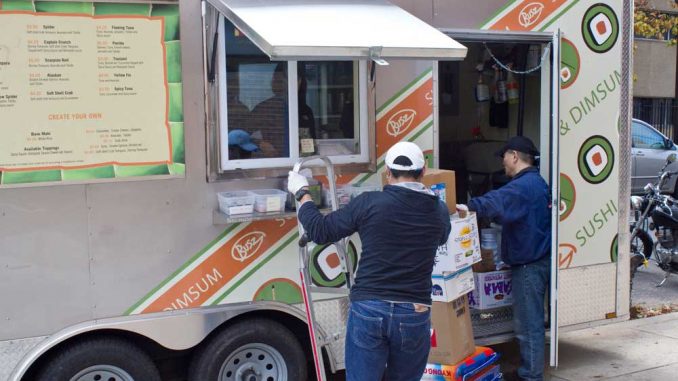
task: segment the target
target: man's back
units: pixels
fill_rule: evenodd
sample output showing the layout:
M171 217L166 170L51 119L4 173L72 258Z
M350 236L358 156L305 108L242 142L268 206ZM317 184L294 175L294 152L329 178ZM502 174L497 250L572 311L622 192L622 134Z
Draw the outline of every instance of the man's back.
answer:
M352 301L371 299L430 304L431 276L437 247L446 241L450 231L450 223L447 207L435 195L395 185L386 185L383 192L367 192L354 199L347 207L326 217L323 225L310 221L313 208L302 206L299 216L304 226L309 226L309 237L315 242L332 242L355 231L359 232L362 245L362 251L355 283L350 291ZM327 227L339 227L331 230Z

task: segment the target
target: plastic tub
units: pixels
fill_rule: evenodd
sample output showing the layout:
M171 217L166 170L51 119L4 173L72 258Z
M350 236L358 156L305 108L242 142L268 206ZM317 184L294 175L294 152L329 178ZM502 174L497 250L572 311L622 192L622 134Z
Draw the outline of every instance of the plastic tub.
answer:
M254 197L254 210L261 213L278 212L283 212L285 209L285 201L288 193L277 189L260 189L249 191Z
M229 192L221 192L217 193L219 208L222 212L228 215L243 214L252 213L254 209L255 196L248 191L231 191Z

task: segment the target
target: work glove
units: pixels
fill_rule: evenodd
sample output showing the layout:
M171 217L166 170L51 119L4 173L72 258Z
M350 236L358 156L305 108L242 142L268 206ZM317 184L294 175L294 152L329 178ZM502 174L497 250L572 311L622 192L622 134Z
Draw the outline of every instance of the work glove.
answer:
M468 214L469 210L467 205L461 204L456 204L457 213L458 213L461 218L465 218Z
M305 187L309 187L308 179L303 174L292 171L289 171L288 175L287 190L295 196L299 190Z

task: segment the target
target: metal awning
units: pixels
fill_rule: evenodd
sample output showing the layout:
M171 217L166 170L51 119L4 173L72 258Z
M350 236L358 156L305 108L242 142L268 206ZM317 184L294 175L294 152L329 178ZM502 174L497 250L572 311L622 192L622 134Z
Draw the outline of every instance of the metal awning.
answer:
M385 0L207 0L273 60L321 60L374 59L377 63L381 59L412 59L461 60L466 56L467 48L409 13Z

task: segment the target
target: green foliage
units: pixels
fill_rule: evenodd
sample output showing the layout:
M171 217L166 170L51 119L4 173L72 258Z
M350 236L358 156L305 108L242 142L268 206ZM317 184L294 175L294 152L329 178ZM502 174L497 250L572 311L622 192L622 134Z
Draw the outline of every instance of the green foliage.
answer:
M646 38L651 38L661 40L666 40L671 45L678 43L678 15L663 12L651 7L647 0L634 0L635 7L634 18L634 32L637 37ZM674 9L678 8L678 5L673 1L666 1ZM666 39L670 31L671 38Z

